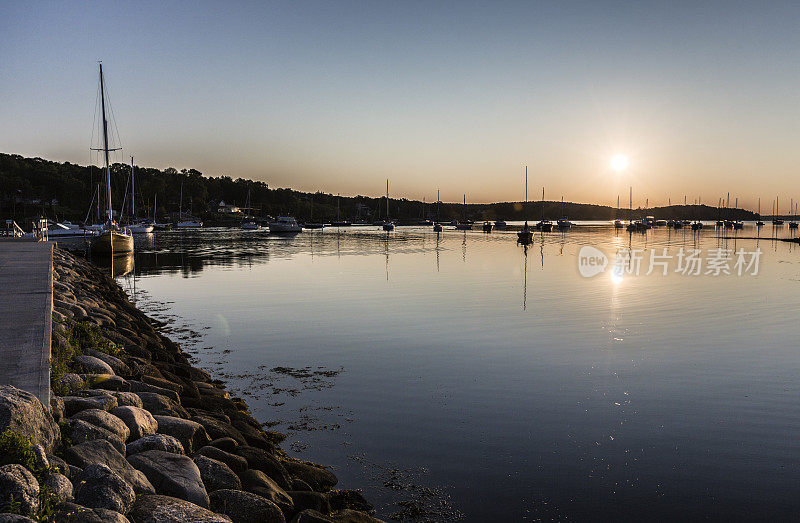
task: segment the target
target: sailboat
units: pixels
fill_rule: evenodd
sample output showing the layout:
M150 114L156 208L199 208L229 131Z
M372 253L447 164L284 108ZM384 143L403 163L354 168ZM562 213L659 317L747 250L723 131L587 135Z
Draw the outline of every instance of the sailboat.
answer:
M563 194L561 200L561 205L562 217L557 220L557 227L560 229L566 229L570 228L572 224L571 223L568 219L563 213Z
M738 230L744 229L743 228L744 223L740 220L733 220L732 223L733 229ZM735 209L738 210L738 196L735 200Z
M438 188L437 190L437 212L436 221L433 227L434 232L441 232L443 228L440 222L440 192Z
M93 149L104 151L106 177L107 219L99 235L93 239L91 244L92 252L96 254L123 255L132 253L134 246L133 237L130 232L117 226L113 219L111 183L109 156L108 129L108 122L106 117L104 80L101 62L99 66L102 115L103 149Z
M757 227L761 227L765 224L764 223L761 219L760 208L760 197L758 200L758 214L756 224Z
M552 229L552 221L544 219L544 200L545 190L544 186L542 190L541 211L541 217L540 222L535 227L543 232L550 232Z
M618 194L617 205L617 211L616 216L618 217L614 220L613 224L615 229L621 229L623 226L622 220L618 219L620 207L620 198Z
M352 225L350 221L340 219L340 196L341 195L337 194L337 216L336 221L333 221L331 225L337 227L347 227Z
M779 200L777 196L776 195L775 206L775 211L772 222L774 226L777 225L783 225L784 221L778 217L779 213Z
M792 216L792 218L788 225L789 229L796 229L798 228L798 224L796 220L797 208L797 204L792 201L794 200L790 200L790 213ZM794 210L794 213L792 214L792 210Z
M472 225L466 218L466 196L464 193L463 207L462 216L462 220L455 224L455 228L458 230L472 230Z
M533 237L533 232L530 228L526 219L521 231L517 233L518 237L518 243L525 245L532 243ZM527 207L527 184L528 180L527 171L527 165L525 168L525 204L523 208Z
M642 220L631 220L625 229L630 232L641 232L646 233L647 229L646 221ZM630 187L629 192L629 213L632 217L632 187ZM679 222L678 221L674 224L677 229Z
M190 219L183 219L182 207L183 185L183 179L181 182L180 196L179 205L179 220L176 225L176 227L181 229L192 228L203 228L203 222L198 220ZM190 218L191 216L191 207L190 209Z
M251 219L252 220L243 221L240 226L242 230L257 230L261 227L259 223L255 220ZM249 213L251 201L251 190L249 187L248 190L245 207L245 212Z
M386 185L386 218L382 225L383 231L390 231L394 229L394 224L389 219L389 182L387 178Z
M310 205L310 214L309 221L303 224L303 228L308 229L322 229L324 226L324 224L320 222L313 222L313 195L309 197Z
M153 232L154 223L143 220L137 220L135 212L135 184L133 155L131 158L130 172L131 190L131 222L127 227L132 234L147 234Z

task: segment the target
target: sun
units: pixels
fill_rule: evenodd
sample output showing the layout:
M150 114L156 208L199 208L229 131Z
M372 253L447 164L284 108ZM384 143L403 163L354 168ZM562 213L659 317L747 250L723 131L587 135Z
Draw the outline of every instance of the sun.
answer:
M624 155L619 154L612 157L611 162L611 168L616 171L620 172L624 170L628 167L629 161L628 157Z

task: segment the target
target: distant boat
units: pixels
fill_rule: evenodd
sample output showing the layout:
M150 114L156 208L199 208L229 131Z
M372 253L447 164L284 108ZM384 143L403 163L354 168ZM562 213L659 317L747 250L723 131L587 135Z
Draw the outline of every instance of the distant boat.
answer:
M302 227L297 222L295 218L286 216L279 216L277 220L268 224L270 233L286 234L287 233L298 233L302 231Z
M796 204L792 201L794 200L790 200L790 213L792 216L792 218L788 225L789 229L796 229L798 228L798 224L796 221ZM791 212L794 210L794 213Z
M101 100L103 149L96 149L104 152L106 175L107 220L98 236L94 238L91 244L92 252L96 254L122 255L132 253L134 246L133 237L128 230L119 228L113 219L111 183L110 164L109 159L108 126L106 115L104 80L101 62L99 66Z
M648 228L646 224L643 220L631 220L626 227L627 232L646 232ZM629 205L629 214L633 213L632 212L632 187L630 188Z
M777 225L783 225L784 223L783 219L778 218L779 212L779 201L778 197L776 197L775 204L775 211L772 222L774 226Z
M440 232L443 230L442 226L440 222L440 192L438 188L437 190L437 209L436 221L433 226L434 233L435 232Z
M501 220L498 220L494 222L494 228L497 229L504 229L507 227L507 223L505 221Z
M348 221L344 220L340 220L340 195L337 194L337 219L330 224L335 227L348 227L352 225L352 223Z
M80 237L92 237L97 236L100 231L81 228L75 228L63 223L47 220L47 233L48 237L55 238ZM36 233L25 233L22 237L29 238L36 237Z
M614 228L617 229L621 229L623 226L623 221L617 218L613 221ZM617 217L619 215L620 205L620 197L618 193L617 205L616 214Z
M756 221L756 225L757 227L761 227L765 224L764 223L761 219L760 208L760 197L758 200L758 220Z
M553 225L551 221L544 218L544 199L545 189L543 186L542 190L541 210L541 217L540 222L537 223L535 227L543 232L548 232L552 231Z
M615 229L619 229L623 228L623 224L622 220L616 219L613 223Z
M692 230L698 230L702 229L703 225L698 219L698 221L693 222L691 225Z
M462 220L456 223L455 228L458 230L472 230L472 222L466 219L466 196L464 193Z
M743 229L743 222L740 220L735 220L732 225L733 229L735 230L739 230Z
M145 220L140 220L136 218L135 207L135 181L133 156L131 156L130 174L131 192L131 215L130 222L126 227L131 234L148 234L153 232L154 226L153 222Z
M567 229L571 227L572 226L571 222L567 219L567 217L563 215L563 195L561 199L561 204L562 218L559 218L556 223L557 228L562 229Z
M382 223L382 227L384 231L390 231L394 230L395 226L393 222L389 220L389 181L387 178L386 185L386 220Z
M483 232L490 233L492 230L492 223L489 221L487 221L483 223L482 228Z
M668 221L659 219L660 220L656 220L654 223L655 226L666 226Z
M522 230L517 233L518 237L518 243L525 245L527 245L531 243L533 239L533 232L530 228L526 219L524 223ZM527 165L525 168L525 204L523 208L527 207L527 190L528 180Z
M257 230L261 228L260 224L258 222L254 221L249 221L241 223L240 228L244 230Z
M199 228L203 228L203 222L199 220L191 219L183 219L182 207L183 185L183 181L181 181L180 197L179 202L179 219L176 224L176 228L180 229ZM190 208L190 217L192 213Z

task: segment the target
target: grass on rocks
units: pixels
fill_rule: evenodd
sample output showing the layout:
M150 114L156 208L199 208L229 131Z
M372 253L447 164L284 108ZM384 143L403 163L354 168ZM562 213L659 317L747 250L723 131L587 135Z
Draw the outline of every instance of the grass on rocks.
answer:
M101 328L88 322L80 322L69 319L54 322L53 333L53 339L51 345L51 361L50 365L51 377L51 383L57 383L58 379L68 373L75 371L72 363L74 357L82 354L92 349L116 356L122 350L117 345L103 338ZM54 390L58 394L62 391Z

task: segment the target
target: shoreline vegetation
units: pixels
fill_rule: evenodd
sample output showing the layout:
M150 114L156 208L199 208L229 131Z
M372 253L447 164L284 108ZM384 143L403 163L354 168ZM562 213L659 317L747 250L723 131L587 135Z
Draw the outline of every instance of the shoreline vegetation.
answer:
M136 166L136 204L146 217L152 218L154 203L156 221L175 222L180 208L212 226L238 226L245 215L264 220L269 216L290 215L302 222L313 221L328 223L339 219L372 221L385 218L386 197L344 196L322 193L306 193L284 188L271 188L265 182L231 178L227 176L209 177L194 169L159 169ZM100 168L0 153L0 215L23 224L41 216L80 223L88 216L92 218L97 212L90 208L102 174ZM674 205L658 207L626 209L600 205L553 201L528 201L481 204L441 203L438 214L442 222L466 218L477 221L502 219L511 221L538 220L542 216L553 220L565 216L573 220L590 220L639 219L651 214L660 219L753 220L757 217L755 213L741 209L719 209L714 205ZM437 219L437 206L435 201L422 202L403 198L389 198L389 217L401 224L416 224L422 219ZM112 185L115 189L113 207L116 211L122 208L130 166L116 162L111 167ZM245 205L249 192L251 207L234 214L228 206L220 212L220 201L230 206Z
M358 490L337 489L337 477L324 466L290 457L280 446L285 435L262 428L242 399L229 395L222 382L192 364L177 344L159 332L160 324L135 307L115 281L85 260L57 247L53 256L53 322L51 358L51 403L49 413L31 393L0 385L0 521L174 522L324 522L375 523L374 509Z

